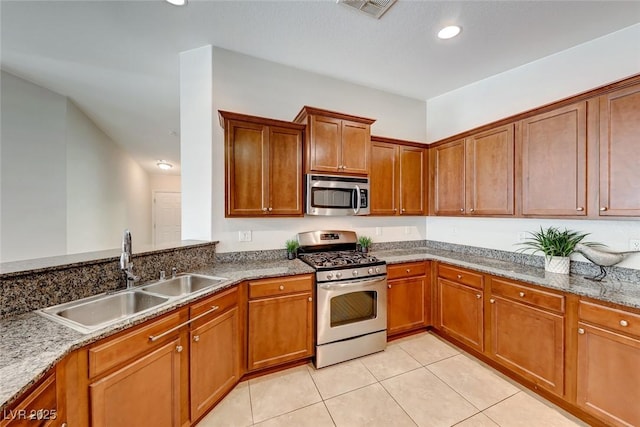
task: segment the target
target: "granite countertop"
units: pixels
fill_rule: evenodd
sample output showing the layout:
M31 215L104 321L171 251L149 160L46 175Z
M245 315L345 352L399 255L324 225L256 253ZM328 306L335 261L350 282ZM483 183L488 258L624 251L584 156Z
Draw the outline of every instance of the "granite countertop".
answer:
M72 351L152 318L239 283L244 280L312 273L313 269L299 260L281 260L277 261L249 261L241 263L219 263L212 267L199 269L192 272L224 277L228 280L205 292L185 297L134 318L88 334L83 334L41 316L34 312L6 319L0 320L0 411L40 378L59 361ZM507 261L450 251L421 247L408 249L377 250L371 253L389 264L426 260L436 260L505 278L514 279L527 283L640 309L640 284L607 278L607 282L594 282L577 275L568 276L549 273L545 273L544 269Z

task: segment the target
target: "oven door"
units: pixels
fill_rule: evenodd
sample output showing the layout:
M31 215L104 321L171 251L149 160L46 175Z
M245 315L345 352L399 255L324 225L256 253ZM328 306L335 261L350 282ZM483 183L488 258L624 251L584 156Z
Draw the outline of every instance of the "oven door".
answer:
M320 345L384 330L387 328L387 281L386 276L369 279L352 280L343 282L331 282L318 284L317 295L317 344Z

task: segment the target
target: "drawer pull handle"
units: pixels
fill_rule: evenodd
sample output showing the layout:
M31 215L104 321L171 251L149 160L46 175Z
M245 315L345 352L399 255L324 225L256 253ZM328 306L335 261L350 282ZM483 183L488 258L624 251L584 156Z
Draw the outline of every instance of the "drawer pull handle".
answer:
M582 328L578 328L578 334L582 335L585 334L585 330Z
M213 306L205 312L186 321L158 335L149 335L149 341L154 342L163 337L203 317L219 309L219 306Z
M525 292L519 292L519 296L523 298L525 297Z
M285 289L284 285L280 285L279 288L279 290L284 290Z
M200 339L199 335L195 335L193 338L194 343L195 342L198 342Z
M490 301L491 304L494 304L495 303L495 299L491 298Z
M479 299L481 299L482 295L481 297L481 294L476 294L476 298Z
M458 280L462 279L463 276L460 274L458 274L457 277L457 279L460 279Z
M619 324L624 327L627 327L629 325L628 321L624 320L620 320Z
M180 353L183 351L183 347L182 345L178 345L176 348L176 350L179 354Z

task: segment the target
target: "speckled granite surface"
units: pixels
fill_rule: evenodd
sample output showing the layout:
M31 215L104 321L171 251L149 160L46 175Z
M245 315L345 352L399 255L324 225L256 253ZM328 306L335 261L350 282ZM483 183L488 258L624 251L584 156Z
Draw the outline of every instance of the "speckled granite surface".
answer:
M175 300L152 311L93 333L84 335L33 313L29 313L0 320L0 400L2 408L38 380L58 361L71 351L127 328L221 290L247 279L252 279L311 273L313 269L299 260L288 261L282 258L273 260L261 260L259 255L244 255L232 254L227 258L237 262L219 262L194 268L192 272L224 277L229 279L215 288L199 294ZM567 276L545 273L543 268L535 265L538 261L522 254L507 255L501 251L494 252L471 249L452 248L446 244L427 242L430 247L417 247L414 242L407 247L402 245L374 246L372 253L390 264L422 260L437 260L491 274L597 299L616 303L631 307L640 308L640 280L635 279L628 281L610 278L604 283L596 283L574 274ZM492 259L484 255L488 253L497 257Z

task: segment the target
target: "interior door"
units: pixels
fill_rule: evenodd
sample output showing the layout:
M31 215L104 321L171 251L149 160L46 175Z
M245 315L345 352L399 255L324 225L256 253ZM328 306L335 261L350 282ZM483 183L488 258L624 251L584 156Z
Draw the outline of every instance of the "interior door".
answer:
M154 216L153 220L154 234L154 244L160 244L181 241L181 192L166 192L158 191L154 193Z

